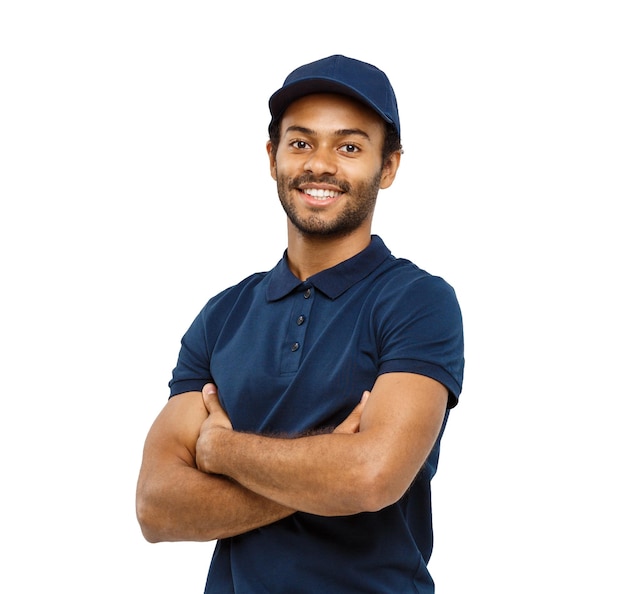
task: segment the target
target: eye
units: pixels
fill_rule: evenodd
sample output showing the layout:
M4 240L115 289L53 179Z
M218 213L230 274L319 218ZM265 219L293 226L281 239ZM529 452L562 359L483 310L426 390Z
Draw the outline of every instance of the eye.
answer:
M299 150L304 150L310 147L309 146L305 141L300 140L296 140L291 143L292 147Z
M341 147L340 150L344 152L352 154L360 152L360 148L353 144L346 144Z

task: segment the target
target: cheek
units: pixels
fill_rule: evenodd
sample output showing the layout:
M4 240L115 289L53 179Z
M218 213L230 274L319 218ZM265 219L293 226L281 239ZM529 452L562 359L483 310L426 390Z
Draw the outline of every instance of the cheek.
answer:
M280 160L280 156L277 152L274 157L270 157L270 168L271 174L275 181L281 174L282 168L279 165L279 160L282 165L282 160Z
M280 158L280 153L271 165L271 175L275 181L280 181L281 179L285 179L296 176L300 173L296 165L293 160Z

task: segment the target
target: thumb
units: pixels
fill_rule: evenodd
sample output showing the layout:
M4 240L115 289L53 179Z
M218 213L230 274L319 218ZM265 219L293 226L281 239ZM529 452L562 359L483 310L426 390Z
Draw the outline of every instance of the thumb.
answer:
M214 403L217 396L217 388L215 384L212 383L208 383L203 386L202 393L203 401L206 408L209 413L211 412L211 404Z

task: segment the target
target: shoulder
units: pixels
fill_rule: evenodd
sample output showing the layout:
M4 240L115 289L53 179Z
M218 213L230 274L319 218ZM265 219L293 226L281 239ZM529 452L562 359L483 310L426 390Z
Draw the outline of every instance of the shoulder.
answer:
M380 289L378 294L380 302L396 306L401 303L408 309L416 305L425 306L431 305L440 309L460 309L454 288L443 277L432 274L406 259L391 256L376 281Z
M230 308L242 299L253 298L257 290L269 273L267 272L258 272L250 275L236 284L224 289L209 299L201 311L201 315L205 315L212 311L219 311Z
M389 273L372 312L372 319L381 347L381 371L386 372L410 372L431 377L447 387L450 395L449 406L454 407L461 391L464 365L464 343L462 314L454 289L445 279L422 270L408 260L396 260Z

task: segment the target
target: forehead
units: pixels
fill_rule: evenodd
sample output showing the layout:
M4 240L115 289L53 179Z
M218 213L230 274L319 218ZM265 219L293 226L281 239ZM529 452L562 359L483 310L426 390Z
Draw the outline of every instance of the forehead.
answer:
M371 109L362 103L349 97L339 94L324 93L305 96L291 103L283 115L281 122L281 129L283 133L289 126L297 126L306 127L317 132L356 129L362 129L372 136L383 135L385 127L382 118Z

